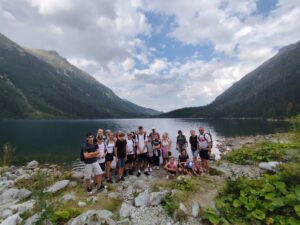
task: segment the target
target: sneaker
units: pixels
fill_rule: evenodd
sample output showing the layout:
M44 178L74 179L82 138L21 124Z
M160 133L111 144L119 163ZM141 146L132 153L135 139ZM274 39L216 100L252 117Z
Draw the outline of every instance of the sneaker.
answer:
M92 192L92 188L87 188L86 190L88 194L88 195L92 195L93 193Z
M168 176L167 174L166 179L169 179L169 175Z
M105 181L108 183L113 183L113 182L112 178L108 179Z
M147 176L151 175L146 171L143 173Z
M139 177L140 177L141 173L139 171L136 176Z
M102 184L100 188L97 188L98 191L103 191L105 188Z
M150 172L154 171L153 170L150 166L149 171Z

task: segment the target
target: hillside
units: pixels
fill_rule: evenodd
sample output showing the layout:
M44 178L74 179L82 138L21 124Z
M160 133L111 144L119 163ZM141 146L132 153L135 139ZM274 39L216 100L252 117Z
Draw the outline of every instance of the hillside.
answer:
M54 51L36 50L23 48L0 33L0 118L121 118L146 117L158 114L160 112L147 108L141 107L118 97L113 91L105 86L83 71L70 64L69 62Z
M186 118L209 117L255 117L274 118L290 116L294 115L300 112L300 42L296 43L283 48L273 57L265 62L256 69L245 76L240 80L234 84L222 94L216 98L213 102L205 106L179 109L160 115L163 117Z

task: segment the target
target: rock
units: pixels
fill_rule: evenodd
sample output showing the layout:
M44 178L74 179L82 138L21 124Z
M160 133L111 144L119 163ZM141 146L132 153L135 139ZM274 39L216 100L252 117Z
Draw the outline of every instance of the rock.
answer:
M71 181L69 185L72 187L76 187L77 186L77 182L75 181Z
M0 218L4 219L8 218L8 217L13 215L13 211L10 209L4 209L4 210L0 212Z
M182 203L179 204L179 209L187 215L188 213L188 208L187 210L186 206Z
M62 197L61 202L64 202L62 203L72 200L76 200L77 198L77 197L74 192L72 192L67 194L66 194Z
M116 225L131 225L132 224L128 218L124 219L120 221L117 222Z
M55 183L43 192L48 193L55 193L65 188L70 182L69 180L63 180L59 181Z
M147 206L149 205L150 197L148 189L138 195L134 200L135 206L140 206L138 207Z
M11 189L4 190L0 196L0 202L5 202L17 200L21 200L28 197L32 194L32 192L26 189L22 189L10 188Z
M29 169L34 169L38 167L39 163L37 161L33 160L34 161L28 162L26 167Z
M110 225L114 225L116 224L114 220L110 218L113 216L112 212L111 212L107 210L90 210L88 211L87 211L73 219L71 219L68 223L68 225L81 225L85 224L92 225L105 224Z
M116 199L118 200L122 198L121 194L117 192L110 192L108 195L109 198Z
M1 224L2 225L20 225L22 223L22 219L18 213L16 214L15 214L5 219Z
M78 204L79 208L80 206L81 208L86 206L87 204L85 202L79 201Z
M275 172L277 167L278 166L282 163L276 161L272 161L270 162L263 162L259 163L259 168L261 168L261 169L273 172Z
M13 186L14 182L12 181L8 181L7 178L5 177L6 179L2 179L4 180L0 181L0 193L2 193L5 189L10 188Z
M150 204L151 206L155 206L160 204L163 197L164 198L166 196L167 192L152 192L150 195Z
M125 218L130 216L131 211L134 207L129 204L128 204L124 202L123 202L120 209L119 214L121 218Z
M98 201L98 198L95 196L91 196L87 198L87 202L94 203Z
M14 211L20 213L18 214L22 214L22 213L31 211L34 208L35 204L35 200L29 200L29 201L15 205L10 207L10 209Z
M26 220L24 225L35 225L39 218L39 214L37 213L38 214L34 214L34 215L30 217Z
M195 219L196 218L199 216L199 204L197 202L193 201L192 202L192 215Z
M73 171L72 174L72 178L76 179L80 179L84 177L84 173L81 171Z

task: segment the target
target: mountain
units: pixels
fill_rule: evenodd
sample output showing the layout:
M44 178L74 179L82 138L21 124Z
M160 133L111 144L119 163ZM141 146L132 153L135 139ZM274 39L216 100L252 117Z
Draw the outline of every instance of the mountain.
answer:
M290 116L300 113L300 41L283 48L273 57L265 62L256 69L245 76L220 95L211 103L205 106L185 108L179 109L160 115L161 117L184 118L215 117L252 117L275 118Z
M152 109L141 107L126 100L119 98L113 91L102 84L85 72L72 65L55 51L50 51L31 49L26 49L22 47L0 34L0 118L121 118L144 117L156 115L160 113Z

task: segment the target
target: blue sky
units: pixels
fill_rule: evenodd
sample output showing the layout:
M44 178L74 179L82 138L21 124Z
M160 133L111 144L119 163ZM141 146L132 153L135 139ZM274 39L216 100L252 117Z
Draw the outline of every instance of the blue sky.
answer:
M63 0L0 0L0 32L25 47L55 50L73 64L89 73L102 83L108 86L118 95L140 105L160 110L167 111L183 107L198 106L208 104L235 82L254 69L276 53L282 47L300 40L300 0L292 0L166 0L162 1L156 0L149 1L143 0Z

